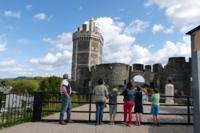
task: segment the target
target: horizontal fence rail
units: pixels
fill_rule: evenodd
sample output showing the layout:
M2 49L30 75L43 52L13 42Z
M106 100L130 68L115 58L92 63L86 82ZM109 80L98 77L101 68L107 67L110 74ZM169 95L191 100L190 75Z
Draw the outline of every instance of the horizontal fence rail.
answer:
M165 124L184 125L191 125L193 124L192 117L192 106L193 108L191 97L185 96L174 97L172 96L161 96L161 99L160 108L164 110L172 109L176 110L177 107L177 110L181 110L181 112L165 112L161 111L159 114L162 119L161 124ZM58 93L43 93L42 96L43 96L38 103L42 103L41 107L39 111L41 115L42 116L38 119L34 119L37 121L58 121L59 117L56 119L47 118L44 116L47 116L51 114L60 112L60 108L61 104L60 99L60 94ZM95 122L95 121L94 117L92 120L92 115L94 116L96 112L97 111L91 108L95 105L94 96L95 95L89 94L74 94L72 97L72 104L74 107L82 105L88 105L87 110L77 110L72 109L72 113L75 113L88 114L88 118L84 119L77 119L73 121L77 122ZM166 104L161 102L167 98L168 97L173 97L176 102L177 100L179 104ZM169 118L162 118L162 116L169 117L174 117L175 120L177 116L178 117L183 117L183 121L171 121L167 119ZM148 111L144 111L143 116L147 116L150 120L151 116L150 109ZM152 104L148 103L143 103L144 108L150 108ZM146 124L153 124L153 122L151 121L144 121L141 123ZM123 105L122 101L120 104L120 102L116 104L123 107ZM117 114L123 114L123 111L117 111ZM109 114L109 111L104 111L104 114ZM109 122L109 120L104 120L105 123ZM116 123L119 123L123 121L121 121L116 121ZM107 105L109 105L108 102Z
M47 118L53 114L60 112L61 104L61 98L59 93L41 92L33 92L35 93L14 94L16 93L7 94L7 95L0 93L0 128L19 123L27 121L59 121L59 116L57 119ZM160 107L161 111L159 115L162 120L160 124L168 124L189 125L193 125L193 111L192 98L187 96L173 97L174 99L178 104L165 104L164 102L167 97L171 97L173 96L161 96L161 100ZM74 94L71 96L72 102L72 107L86 106L86 110L74 108L72 110L72 114L78 114L85 115L84 119L80 118L74 120L72 116L73 121L78 122L95 122L94 118L96 111L94 108L95 104L95 99L94 95L85 93ZM152 121L150 120L152 117L150 111L151 105L150 101L143 104L145 109L143 115L144 118L142 124L152 124ZM117 115L123 115L123 109L117 111ZM123 102L117 102L117 106L123 107ZM104 112L105 116L109 114L108 108ZM170 110L171 109L175 110L175 112L168 112L164 110ZM121 123L123 120L117 120L116 123ZM168 117L175 119L175 121L171 121ZM107 120L104 120L105 123L109 122L108 118ZM176 121L176 119L179 120L179 116L182 121ZM180 110L180 112L176 112L176 110Z

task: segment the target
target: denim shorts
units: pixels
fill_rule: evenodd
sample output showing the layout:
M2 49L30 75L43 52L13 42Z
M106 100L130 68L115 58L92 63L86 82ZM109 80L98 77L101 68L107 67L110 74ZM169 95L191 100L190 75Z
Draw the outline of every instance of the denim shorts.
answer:
M112 114L116 114L117 110L117 105L109 105L109 113Z
M159 113L159 105L155 104L152 104L151 108L151 112L152 114L157 116Z

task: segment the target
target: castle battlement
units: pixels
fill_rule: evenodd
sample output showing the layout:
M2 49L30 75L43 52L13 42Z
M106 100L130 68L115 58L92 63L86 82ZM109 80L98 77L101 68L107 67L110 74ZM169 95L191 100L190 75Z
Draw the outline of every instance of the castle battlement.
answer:
M139 75L143 77L145 81L145 85L146 85L152 88L159 88L162 94L164 91L164 87L170 78L178 91L182 91L189 96L190 92L191 62L191 58L187 63L185 57L173 57L169 58L168 62L163 68L162 64L158 63L151 65L145 64L132 64L132 66L122 63L108 63L102 64L102 57L103 37L98 29L95 25L93 18L89 19L89 29L87 24L83 24L81 29L79 26L73 34L73 45L72 68L72 80L76 81L77 87L82 92L90 92L100 78L104 80L105 84L111 87L115 86L124 85L125 81L132 79L136 76Z

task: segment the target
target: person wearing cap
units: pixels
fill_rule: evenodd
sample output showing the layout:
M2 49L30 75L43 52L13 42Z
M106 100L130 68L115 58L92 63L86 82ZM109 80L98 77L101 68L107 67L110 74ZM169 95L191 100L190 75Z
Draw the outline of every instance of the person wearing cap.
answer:
M113 88L111 92L110 91L108 98L109 96L109 106L110 120L110 125L114 125L117 109L117 103L118 89L117 88Z
M69 75L65 74L63 75L63 79L60 86L61 102L62 104L60 113L60 117L59 122L61 125L65 125L66 123L64 121L64 113L67 112L67 121L71 121L68 119L70 119L71 113L70 109L68 108L72 108L70 107L71 105L71 101L70 96L72 92L72 90L70 84L68 80L68 76ZM68 109L70 110L68 111L67 111Z

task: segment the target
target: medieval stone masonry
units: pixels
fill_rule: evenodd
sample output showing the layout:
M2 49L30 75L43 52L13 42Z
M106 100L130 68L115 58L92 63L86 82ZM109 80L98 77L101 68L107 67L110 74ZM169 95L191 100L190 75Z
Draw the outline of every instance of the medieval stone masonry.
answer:
M191 89L191 58L187 63L185 57L173 57L169 58L168 63L164 67L160 64L153 64L153 66L149 65L139 64L134 64L131 66L127 64L119 63L114 63L102 64L102 56L103 38L98 28L93 21L93 17L89 21L89 30L87 29L87 25L83 23L82 30L78 27L76 32L73 33L73 45L72 68L72 80L76 81L77 87L79 91L86 92L91 92L94 85L96 85L98 79L102 78L107 86L120 86L124 85L124 82L129 80L134 78L132 77L139 75L143 77L147 85L152 88L159 88L162 94L164 93L165 85L170 79L174 85L176 90L181 91L186 95L191 95L190 91Z

